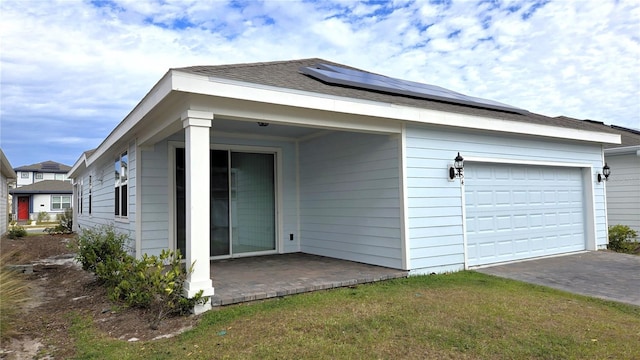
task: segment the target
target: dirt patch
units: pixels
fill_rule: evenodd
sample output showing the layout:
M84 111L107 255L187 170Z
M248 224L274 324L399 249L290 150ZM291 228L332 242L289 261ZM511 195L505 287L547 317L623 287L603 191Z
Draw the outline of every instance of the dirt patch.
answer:
M74 345L70 330L73 317L80 316L91 318L97 330L106 336L125 341L144 341L171 336L194 326L199 318L195 316L170 318L163 321L158 329L154 330L149 326L150 315L139 309L128 309L113 303L108 299L105 289L97 284L93 275L83 270L73 260L68 244L76 240L74 236L50 235L45 234L12 240L3 237L0 246L2 252L12 252L11 263L17 265L33 265L33 274L27 266L25 273L21 275L30 287L30 301L26 303L20 314L11 325L10 333L2 334L0 346L0 359L30 359L37 353L38 358L61 359L72 357L74 353Z

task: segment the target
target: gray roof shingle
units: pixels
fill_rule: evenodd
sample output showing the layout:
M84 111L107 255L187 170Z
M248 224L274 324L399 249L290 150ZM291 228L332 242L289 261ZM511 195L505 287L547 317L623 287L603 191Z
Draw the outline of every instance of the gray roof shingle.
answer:
M59 163L54 161L49 160L43 162L29 165L21 166L14 169L15 171L30 172L57 173L67 173L71 168L70 166Z
M318 58L270 62L207 66L194 66L171 69L174 70L202 76L213 77L263 85L317 93L393 104L479 116L491 118L577 129L587 129L580 120L562 117L557 118L531 113L521 114L438 101L380 92L345 86L340 86L328 84L303 74L298 70L302 67L307 67L322 63L367 72L363 70ZM610 129L602 129L603 132L611 132Z
M72 189L72 185L69 181L53 180L44 180L31 184L22 186L18 188L12 189L9 192L12 194L70 194L74 191Z

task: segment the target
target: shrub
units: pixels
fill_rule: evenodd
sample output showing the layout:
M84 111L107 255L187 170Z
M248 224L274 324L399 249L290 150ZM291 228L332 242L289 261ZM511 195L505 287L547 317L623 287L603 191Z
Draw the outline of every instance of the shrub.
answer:
M97 275L98 279L110 286L115 286L121 281L123 263L131 261L132 257L127 252L126 247L129 237L124 234L118 233L112 225L103 225L94 228L84 229L78 237L76 253L76 260L81 263L84 270L89 271Z
M207 300L200 292L192 298L184 298L182 290L188 274L192 271L192 267L187 270L182 263L180 254L164 249L159 256L149 256L145 254L141 259L136 259L127 252L126 248L129 238L125 235L117 233L113 226L101 226L91 229L83 230L78 239L76 259L82 264L83 269L95 273L99 280L108 287L108 293L111 300L124 302L128 306L149 309L152 315L151 327L156 328L161 320L170 315L177 314L187 314L196 304L204 304Z
M636 231L632 229L629 226L617 224L619 225L609 226L609 240L608 249L618 252L627 253L634 253L640 245L636 240L638 235Z
M151 327L155 329L161 320L170 315L184 315L189 313L195 305L204 303L207 299L202 296L202 291L192 298L185 298L182 293L184 283L192 269L186 270L182 263L180 253L167 250L163 250L159 256L150 256L146 254L140 259L125 264L123 271L127 274L118 285L114 287L110 294L112 300L120 300L129 306L149 309L152 315Z
M54 227L46 228L43 231L48 233L52 235L57 234L69 234L73 233L73 226L72 228L73 220L73 211L71 208L67 208L63 214L58 214L57 217L58 225Z
M50 221L49 220L49 215L46 211L42 211L38 213L36 223L39 224Z
M25 228L19 225L12 225L9 229L8 233L8 237L11 239L15 239L21 237L27 236L27 232Z
M7 267L7 261L15 254L9 251L0 255L0 333L3 337L11 332L10 326L15 318L18 309L21 304L28 300L28 288L23 279L21 274Z

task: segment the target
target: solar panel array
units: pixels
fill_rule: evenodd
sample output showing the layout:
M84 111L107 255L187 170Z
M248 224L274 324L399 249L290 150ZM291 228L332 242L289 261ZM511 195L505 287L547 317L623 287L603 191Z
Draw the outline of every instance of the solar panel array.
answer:
M437 86L399 79L326 64L317 64L312 67L303 67L299 70L304 74L329 84L346 86L400 95L440 101L495 110L524 114L528 113L528 111L502 103L490 100L469 96L459 93Z

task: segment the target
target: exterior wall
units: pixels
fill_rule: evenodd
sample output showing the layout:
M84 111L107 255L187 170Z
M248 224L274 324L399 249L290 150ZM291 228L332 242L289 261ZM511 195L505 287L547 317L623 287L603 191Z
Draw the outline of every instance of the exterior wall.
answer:
M157 254L163 249L175 247L175 216L173 206L174 189L172 187L171 177L175 176L173 167L174 162L172 158L174 146L184 146L184 132L181 131L168 139L158 143L151 149L140 151L141 160L140 179L142 190L140 195L141 207L141 230L140 253ZM297 218L296 169L296 152L295 143L291 141L283 141L219 137L215 135L215 125L212 131L211 143L212 147L221 147L234 149L259 148L275 149L279 151L282 164L278 164L279 172L275 172L281 186L276 191L276 198L279 202L279 212L282 222L276 227L279 229L277 242L279 251L283 253L299 251ZM289 240L289 234L294 234L294 241Z
M463 190L459 181L448 182L447 169L459 151L464 158L475 157L509 159L516 161L542 161L560 163L587 163L593 166L591 182L584 187L593 187L595 200L585 199L585 201L594 201L595 211L596 245L601 248L607 243L604 192L603 186L598 184L595 178L597 170L602 168L602 151L599 145L546 140L542 141L532 137L502 135L498 137L493 134L424 126L408 126L406 130L406 181L408 208L407 221L410 261L410 266L413 274L454 271L464 269Z
M640 154L635 153L633 154L611 155L605 155L605 159L611 169L611 175L606 183L607 204L608 224L613 225L620 224L629 226L640 234Z
M51 205L52 196L56 195L64 196L68 196L72 197L71 193L67 194L36 194L32 195L32 210L30 214L30 219L37 220L39 213L44 211L49 214L48 219L54 221L56 220L57 214L63 214L65 209L59 210L52 210ZM71 204L73 207L73 198Z
M28 185L42 181L47 180L70 180L66 176L66 174L58 173L42 173L43 176L42 179L36 179L35 172L25 172L19 171L15 173L17 174L16 187L20 187L24 185ZM28 173L28 178L22 178L23 173Z
M118 148L120 152L128 151L128 204L128 216L124 218L116 218L114 214L115 193L114 189L115 179L115 173L114 169L115 155L98 164L93 164L83 172L81 176L73 181L76 185L83 181L82 194L82 213L78 208L78 186L74 187L74 212L74 231L80 231L84 228L89 228L101 225L113 225L117 231L128 235L132 241L130 245L133 253L135 249L134 242L135 237L136 215L135 203L136 195L136 173L137 155L135 142L131 142L127 147ZM89 215L89 176L92 176L92 211Z
M4 175L0 173L0 236L4 235L8 230L9 207L8 202L8 180Z
M343 132L330 134L299 143L300 211L301 251L308 253L402 269L399 145L398 137Z
M17 174L16 183L16 187L19 187L24 185L28 185L33 183L34 176L32 172L27 172L17 171L16 174ZM22 177L24 173L28 174L28 175L27 179Z

